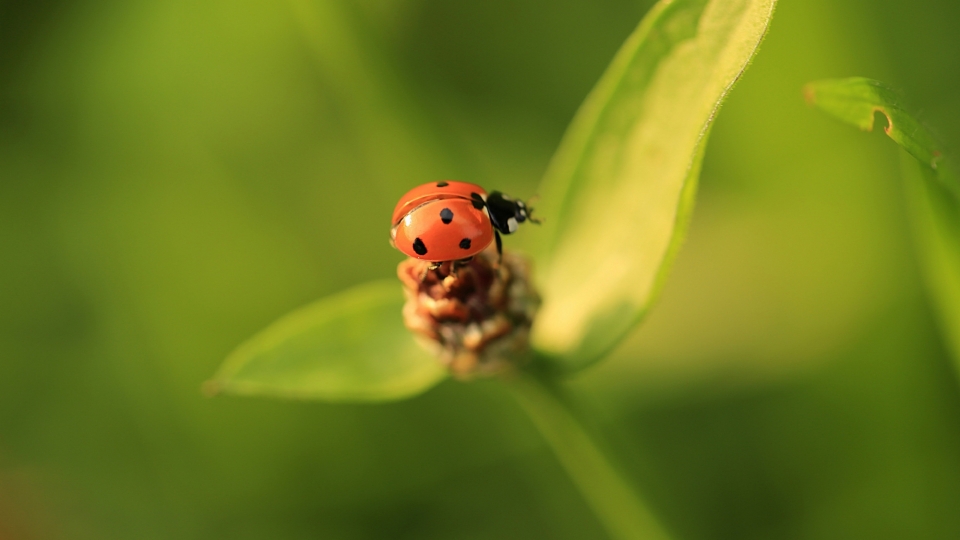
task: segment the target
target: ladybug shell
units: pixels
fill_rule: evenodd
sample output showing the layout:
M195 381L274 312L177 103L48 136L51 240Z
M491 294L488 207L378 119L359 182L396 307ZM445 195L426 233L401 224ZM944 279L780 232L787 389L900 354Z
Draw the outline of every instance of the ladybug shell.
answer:
M422 204L403 216L391 231L393 242L399 250L410 257L433 262L458 260L470 257L484 250L493 240L494 232L490 219L483 209L477 209L471 200L458 198L435 200Z
M485 190L479 186L471 183L456 181L438 181L424 184L412 189L401 197L394 210L391 225L395 226L412 210L423 203L433 200L456 198L471 199L474 192L485 199L487 194Z

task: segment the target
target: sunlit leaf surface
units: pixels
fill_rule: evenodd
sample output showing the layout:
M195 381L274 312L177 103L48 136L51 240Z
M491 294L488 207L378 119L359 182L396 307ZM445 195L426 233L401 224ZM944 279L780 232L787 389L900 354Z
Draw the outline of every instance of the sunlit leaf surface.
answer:
M776 0L678 0L656 4L622 48L576 116L552 162L541 187L542 203L538 209L547 222L539 255L544 303L534 330L533 345L570 369L586 365L613 347L645 313L682 238L691 207L709 129L723 99L746 68L766 32Z
M873 130L877 113L883 114L888 122L883 131L902 147L901 166L918 246L924 265L927 283L940 317L942 330L954 353L955 358L960 359L960 198L960 179L953 164L936 138L904 105L901 96L881 82L863 78L817 81L804 89L807 101L837 118L867 131Z
M415 342L400 320L403 300L399 284L393 280L366 284L311 304L279 320L244 344L231 355L207 389L212 392L273 395L284 397L333 401L377 401L403 398L423 392L441 380L445 374L439 363Z

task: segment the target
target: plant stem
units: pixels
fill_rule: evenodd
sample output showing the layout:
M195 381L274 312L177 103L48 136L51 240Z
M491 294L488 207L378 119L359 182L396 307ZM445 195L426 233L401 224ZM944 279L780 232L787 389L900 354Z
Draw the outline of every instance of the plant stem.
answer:
M532 374L521 374L509 384L517 400L539 430L557 458L611 537L617 540L669 540L669 536L642 500L615 469L608 458L592 439L568 406L549 383Z

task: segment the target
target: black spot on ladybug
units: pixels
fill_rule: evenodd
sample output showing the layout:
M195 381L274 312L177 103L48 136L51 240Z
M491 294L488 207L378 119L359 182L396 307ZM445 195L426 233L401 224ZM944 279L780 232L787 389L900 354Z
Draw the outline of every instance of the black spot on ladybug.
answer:
M442 187L446 187L449 185L448 183L444 181L441 181L436 183L436 186L442 188Z
M479 194L473 192L469 195L471 195L471 200L474 207L479 210L483 208L485 203L483 199Z
M415 252L419 255L423 256L427 253L427 249L425 245L420 238L416 238L413 244L413 248Z
M449 224L453 221L454 216L453 212L447 208L441 209L440 215L441 221L445 224Z
M459 246L460 248L465 250L470 249L471 245L471 241L469 238L465 238L460 241Z

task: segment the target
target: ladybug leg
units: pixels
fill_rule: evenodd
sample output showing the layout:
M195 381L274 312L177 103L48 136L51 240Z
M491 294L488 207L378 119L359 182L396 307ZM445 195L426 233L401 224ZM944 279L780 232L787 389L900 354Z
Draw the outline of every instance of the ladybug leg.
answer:
M495 237L496 247L498 255L498 259L497 264L500 265L502 261L502 252L503 254L502 245L502 241L500 233L495 228Z
M443 263L441 262L434 262L429 265L425 267L420 277L421 282L425 281L428 275L431 271L435 272L437 278L441 280L444 278L440 273L440 269Z

